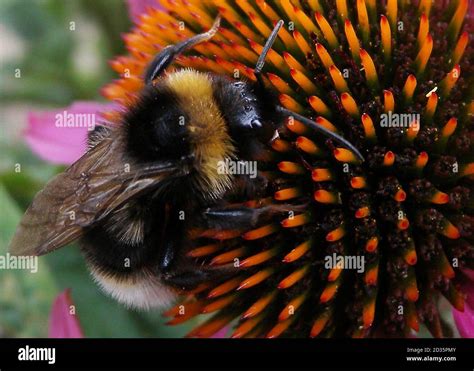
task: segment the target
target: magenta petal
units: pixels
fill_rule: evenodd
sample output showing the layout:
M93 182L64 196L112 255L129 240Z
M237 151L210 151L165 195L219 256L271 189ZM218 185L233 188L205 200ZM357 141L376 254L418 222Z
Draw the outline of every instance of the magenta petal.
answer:
M56 297L51 310L49 322L49 338L84 338L83 333L78 320L73 302L70 295L70 289L66 289Z
M474 309L466 305L463 312L458 311L455 309L453 309L453 315L456 326L458 329L461 337L466 338L474 338Z
M127 0L129 11L130 16L133 21L137 21L140 14L142 14L146 12L146 8L148 7L157 8L157 9L162 8L160 4L159 4L157 0Z
M467 278L467 281L462 284L461 288L463 292L466 296L464 308L464 312L457 311L456 309L453 309L453 315L455 323L460 333L461 337L468 338L474 338L474 271L470 270L463 270L463 272Z
M114 109L114 105L110 104L102 104L94 102L87 102L76 102L67 108L55 110L36 112L29 112L28 117L28 126L26 132L24 133L25 139L33 152L43 159L55 164L71 164L84 154L86 147L86 142L87 134L90 129L85 125L82 127L61 127L57 125L58 115L64 115L64 112L74 115L83 114L95 114L95 124L100 123L101 119L100 113Z

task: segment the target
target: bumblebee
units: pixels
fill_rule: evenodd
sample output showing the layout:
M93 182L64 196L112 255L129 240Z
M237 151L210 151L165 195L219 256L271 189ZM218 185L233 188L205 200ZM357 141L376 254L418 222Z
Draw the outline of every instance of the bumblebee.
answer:
M89 136L89 148L83 156L66 170L51 180L36 196L21 221L10 245L10 251L17 255L43 255L78 240L93 277L105 292L126 305L138 308L162 307L171 304L181 289L190 289L203 282L231 274L235 267L211 268L200 266L185 256L191 243L188 230L198 224L213 229L225 228L244 229L256 225L269 216L284 210L284 205L258 208L231 207L224 200L229 193L240 191L258 192L259 181L217 171L218 161L258 159L285 119L291 117L335 140L362 157L351 143L300 115L279 106L274 93L266 87L262 74L265 58L283 24L278 22L266 43L255 68L256 83L232 80L228 77L186 69L165 73L166 68L182 53L197 44L210 39L219 29L219 17L211 29L182 42L165 48L152 60L144 74L145 86L141 92L137 104L124 113L121 125L97 127Z

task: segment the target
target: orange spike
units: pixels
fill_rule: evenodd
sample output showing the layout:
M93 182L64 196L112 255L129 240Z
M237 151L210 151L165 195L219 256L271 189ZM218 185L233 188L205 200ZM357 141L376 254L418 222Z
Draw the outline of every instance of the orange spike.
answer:
M464 166L461 172L462 177L463 176L467 176L474 175L474 163L469 163Z
M341 96L341 101L343 106L347 113L351 115L352 116L359 116L360 114L357 104L353 98L349 93L342 93Z
M263 311L277 295L276 291L273 292L259 299L243 314L242 318L245 319L249 318L254 317Z
M439 84L442 96L445 97L449 96L449 94L457 81L459 77L461 72L460 67L459 65L456 65Z
M311 241L307 241L299 245L292 250L283 258L283 262L285 263L289 263L295 261L301 257L306 254L306 253L311 247Z
M376 135L374 125L372 120L370 116L366 113L364 113L361 118L361 119L363 126L365 135L367 139L374 139Z
M315 111L317 113L326 117L331 117L331 111L327 105L318 97L313 95L314 96L310 96L308 100L311 106Z
M231 338L241 338L247 334L259 324L264 317L263 315L261 316L255 317L241 323L236 329L231 336Z
M388 150L384 157L383 165L386 166L392 166L395 160L395 156L393 152Z
M417 332L419 331L419 323L418 316L416 310L416 308L410 303L407 307L406 315L407 323L409 327Z
M362 33L364 44L368 44L370 36L370 32L369 21L365 0L357 0L357 9L359 26L362 32Z
M286 320L292 316L293 316L296 311L301 305L304 301L306 297L306 294L302 294L295 298L290 301L280 313L278 319L279 321L283 321Z
M225 253L219 255L215 257L211 260L210 265L218 265L225 264L231 262L236 258L238 258L242 256L245 252L246 251L244 247L234 249Z
M306 55L310 54L311 52L311 48L310 46L303 35L297 31L296 30L293 32L293 36L298 46L302 52Z
M321 153L321 150L317 147L315 143L306 137L301 136L297 138L296 143L296 147L304 152L305 152L312 155L317 155Z
M344 236L346 232L344 227L342 226L340 226L327 234L326 237L326 241L330 242L334 242L339 240L344 237Z
M211 290L207 296L209 299L218 297L223 295L237 288L239 285L241 281L241 277L236 277L232 279L231 279L220 285Z
M390 60L391 56L391 42L392 44L391 36L391 32L389 23L387 19L384 15L381 15L380 25L381 33L382 45L383 51L385 58L386 61Z
M407 283L406 289L405 291L407 298L410 302L415 302L418 300L419 296L419 291L417 287L417 284L415 276L413 275L414 276L410 277Z
M316 43L316 51L321 61L326 68L327 69L329 69L334 63L330 55L327 51L325 47L321 44L320 43Z
M291 228L300 226L308 223L311 219L309 215L310 214L304 213L302 214L296 215L288 218L281 221L281 225L285 228Z
M313 181L317 182L321 182L333 180L333 176L330 170L325 168L317 168L312 171L312 177Z
M309 73L305 67L298 62L296 58L294 58L291 54L287 52L283 52L283 56L284 60L288 66L289 67L300 72L301 73L308 75Z
M449 195L443 192L436 190L432 197L430 198L430 202L434 203L435 204L444 204L448 203L450 199Z
M410 248L405 251L403 256L405 261L407 264L412 266L416 264L417 262L417 254L414 246L410 246L412 247Z
M251 21L254 25L256 29L260 32L260 34L266 37L268 37L270 34L272 30L265 24L260 16L256 16L253 12L249 12L247 13ZM250 6L247 2L246 5Z
M280 289L286 289L292 286L297 282L303 278L309 271L309 266L305 266L295 271L289 275L280 282L277 287Z
M336 133L337 129L330 121L325 118L321 116L318 116L315 121L318 125L322 126L327 129Z
M416 77L411 74L407 77L403 90L404 97L407 102L410 102L412 99L417 83Z
M406 200L406 193L403 189L399 189L395 194L393 197L397 202L402 202Z
M418 47L421 48L426 40L427 37L429 32L429 22L428 17L424 14L422 14L420 18L420 24L417 39L418 43Z
M249 257L244 260L240 263L239 267L244 268L252 267L253 266L258 265L269 260L277 254L278 250L277 248L273 248L259 253Z
M332 65L329 69L330 75L333 81L335 87L338 92L340 93L349 91L348 85L347 84L339 69L336 66Z
M367 217L369 214L370 216L370 208L368 207L362 207L355 211L355 217L359 219Z
M395 108L395 102L394 97L392 92L388 90L384 90L384 109L385 113L392 112L394 112Z
M398 220L397 223L397 228L400 230L404 230L408 229L409 225L410 225L409 221L406 217L402 217L404 218Z
M446 221L441 231L442 234L450 239L456 239L460 238L460 233L458 228L453 225L453 224L446 220Z
M251 256L246 259L239 264L239 267L244 268L252 267L259 264L263 263L272 258L277 254L278 250L277 248L273 248Z
M338 287L337 280L336 282L332 282L327 285L323 291L320 297L320 301L321 303L325 303L331 300L335 295L337 291Z
M367 242L365 248L366 251L370 253L374 252L377 249L378 245L378 238L376 237L371 237Z
M181 304L176 307L177 309L175 316L175 317L166 323L168 325L177 325L185 322L195 317L200 313L203 303L201 302L192 302L190 303L185 303L184 306L184 313L182 314L180 313L181 307L184 304Z
M292 132L296 134L301 135L308 133L309 131L307 127L299 121L293 119L295 118L289 116L286 120L286 128L290 130Z
M432 35L428 34L414 62L416 70L416 74L418 75L424 72L426 66L431 54L433 47L433 42Z
M231 321L233 320L233 316L229 315L223 316L218 314L218 315L212 318L203 324L193 330L185 336L188 337L208 338L210 337L220 330L225 326Z
M335 193L324 190L318 190L314 192L314 199L320 203L329 204L339 203L339 197Z
M299 8L295 6L294 5L293 9L297 19L303 27L308 34L315 33L318 37L321 36L319 31L311 19L306 13Z
M350 181L351 187L355 189L361 189L366 187L366 181L364 177L359 176L357 177L352 177Z
M351 51L352 56L355 61L358 62L360 61L360 44L354 29L349 19L346 19L344 24L345 24L344 28L347 41L348 41L349 47Z
M449 37L452 43L457 38L465 17L468 7L468 0L459 0L457 8L449 24L447 31Z
M413 141L416 137L417 136L420 129L420 124L418 119L415 119L415 120L411 122L409 126L406 130L406 134L407 138L409 141Z
M424 151L419 154L415 163L415 167L419 169L421 169L425 167L429 159L428 154Z
M246 240L254 240L262 238L274 233L278 230L278 226L271 224L264 226L248 232L245 233L241 236Z
M278 92L289 95L293 95L294 93L292 89L290 87L287 82L286 82L278 76L274 74L270 73L267 73L267 76L272 84L274 85Z
M288 188L280 190L276 192L275 191L274 198L279 201L280 201L293 199L298 197L301 195L301 191L298 187L294 187L292 188Z
M289 174L296 175L305 173L305 168L299 164L293 162L287 161L283 161L278 164L278 168L283 172Z
M365 281L366 285L372 286L376 286L377 285L378 277L378 265L375 266L370 268L365 274Z
M425 111L425 115L427 119L431 119L433 116L436 110L438 102L438 95L434 92L433 92L429 95Z
M342 272L342 270L343 270L341 266L337 266L333 268L332 268L327 278L328 282L333 282L338 279L338 278Z
M223 247L219 244L211 244L209 245L203 246L196 248L192 250L187 253L187 256L194 257L194 258L199 257L206 256L214 253L219 250Z
M391 29L395 32L397 24L397 19L398 7L397 0L387 0L386 10L387 14L387 17L390 23Z
M339 17L341 21L343 21L348 18L349 14L348 11L347 4L346 0L336 0L336 6L338 17Z
M375 297L371 298L369 302L363 307L363 318L364 328L369 328L372 324L374 319L375 311Z
M235 301L236 295L232 294L225 297L218 299L207 305L201 310L201 313L211 313L221 309L225 307L234 301Z
M257 285L265 280L275 272L272 268L268 268L260 271L241 282L240 284L237 288L237 290L247 289L253 287Z
M306 77L303 73L299 71L294 69L290 69L290 74L291 76L302 89L308 94L312 94L316 93L317 89L316 87L308 77Z
M279 100L282 105L289 110L300 114L304 112L304 108L298 102L288 95L286 94L282 94L279 96Z
M420 14L425 14L428 18L430 15L431 6L433 1L433 0L420 0L419 5L419 10L418 10Z
M313 338L319 335L326 325L330 317L329 316L327 312L317 318L313 325L310 333L310 337Z
M291 144L287 141L283 140L279 138L276 138L271 144L272 147L275 151L284 153L290 151L292 148Z
M336 159L341 162L354 163L359 162L358 158L356 157L352 151L344 148L338 148L334 149L333 154Z
M332 49L336 49L339 47L339 43L335 34L330 25L326 19L321 13L317 12L316 11L315 16L316 20L324 36L324 37Z
M376 70L374 63L372 59L366 50L362 49L360 49L360 54L361 64L363 65L366 78L368 82L372 87L373 89L378 88L378 78Z
M457 120L455 117L451 117L443 128L441 132L441 134L442 138L446 139L450 137L453 134L457 127Z
M267 333L266 338L274 338L279 336L285 331L286 331L292 322L294 318L292 317L284 321L280 322L272 328L268 334Z
M459 39L453 52L452 59L452 65L454 65L458 64L461 59L463 55L469 40L469 36L468 32L464 31L461 35Z

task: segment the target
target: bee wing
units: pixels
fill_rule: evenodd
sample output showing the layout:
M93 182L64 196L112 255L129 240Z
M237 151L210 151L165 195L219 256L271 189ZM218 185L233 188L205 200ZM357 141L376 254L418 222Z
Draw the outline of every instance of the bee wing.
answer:
M112 138L106 138L82 157L65 171L54 178L36 196L24 215L10 244L10 252L15 255L42 255L59 248L79 238L84 232L84 228L90 226L99 221L120 205L144 191L177 174L177 165L170 162L156 163L148 166L138 165L136 169L130 168L128 172L120 155L120 141Z

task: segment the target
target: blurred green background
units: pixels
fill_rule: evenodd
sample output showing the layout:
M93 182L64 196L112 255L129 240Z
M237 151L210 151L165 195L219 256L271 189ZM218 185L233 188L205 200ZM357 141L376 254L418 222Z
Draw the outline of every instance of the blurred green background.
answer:
M121 34L129 30L131 23L125 2L120 0L0 0L0 117L1 122L0 145L0 255L5 255L8 243L22 214L36 193L61 167L48 164L36 158L24 143L21 134L26 125L26 115L29 110L66 107L76 100L103 101L98 89L115 77L107 63L113 56L124 53ZM181 337L191 329L192 323L177 327L167 327L159 311L144 313L128 310L102 294L90 277L83 260L76 246L71 246L39 259L39 272L33 275L27 271L0 270L0 337L47 337L48 318L53 300L64 289L70 287L78 316L86 337ZM15 68L20 68L23 73L20 79L14 77ZM76 23L76 31L69 31L69 25L72 20ZM14 168L17 163L21 164L22 172L16 173Z

